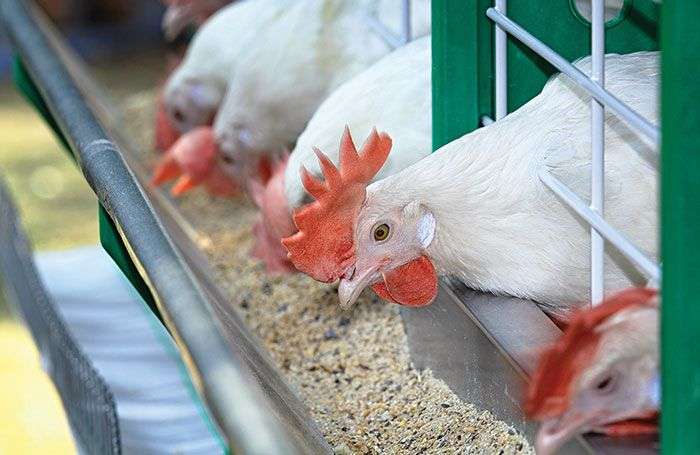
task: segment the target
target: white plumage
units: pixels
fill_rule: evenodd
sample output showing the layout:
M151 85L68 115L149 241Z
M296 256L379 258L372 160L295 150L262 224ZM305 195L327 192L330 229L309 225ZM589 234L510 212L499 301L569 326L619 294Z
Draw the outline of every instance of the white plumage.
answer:
M456 275L472 288L533 299L552 308L587 301L590 271L588 226L539 181L538 172L548 169L587 201L589 196L590 144L589 96L564 75L558 75L531 101L499 122L466 135L405 170L369 186L355 232L358 259L362 256L361 246L367 231L384 217L415 201L432 213L437 223L435 237L425 251L439 273ZM657 177L653 163L654 149L623 121L607 110L605 131L606 137L605 182L606 187L605 218L624 233L649 256L655 258L657 253ZM657 122L658 54L653 52L606 56L606 88L652 122ZM609 245L606 252L606 290L613 290L644 282L641 276ZM576 64L585 72L589 71L590 59L586 58Z
M323 100L339 85L362 71L391 51L390 47L372 30L367 19L368 14L382 14L381 21L396 24L401 16L401 2L397 0L299 0L277 21L257 36L255 43L237 69L214 124L215 135L222 152L240 163L255 155L273 153L293 144ZM413 0L415 36L428 33L429 21L429 0Z
M326 151L331 160L338 163L338 139L346 124L356 137L366 137L373 127L389 132L396 138L392 153L376 178L380 180L405 168L431 153L431 61L430 36L415 41L392 53L338 88L320 106L299 138L289 159L285 174L285 193L290 207L295 208L302 204L306 194L300 180L300 169L302 165L316 175L321 175L318 161L312 147Z
M261 220L254 229L256 240L254 255L265 262L270 274L292 270L287 261L287 253L280 243L280 239L293 234L295 230L291 217L293 210L304 202L306 194L301 182L300 173L302 165L312 172L320 173L313 147L319 146L337 152L328 155L333 161L338 162L337 144L339 135L347 124L356 133L368 134L375 125L391 131L402 138L396 145L394 152L379 174L379 178L395 173L431 153L430 38L422 38L387 56L339 87L323 102L310 121L285 166L276 166L272 177L265 188L259 185L250 185L251 194L261 210Z
M232 4L220 10L205 23L193 38L183 61L167 81L164 94L166 111L176 127L182 132L207 123L212 119L224 95L236 61L253 43L257 38L259 30L271 22L275 21L294 0L248 0Z

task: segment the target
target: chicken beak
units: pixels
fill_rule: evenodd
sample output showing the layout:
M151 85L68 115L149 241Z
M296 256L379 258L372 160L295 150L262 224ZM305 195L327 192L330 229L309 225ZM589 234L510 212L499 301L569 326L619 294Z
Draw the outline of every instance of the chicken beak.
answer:
M161 159L154 171L151 181L152 185L159 186L180 176L182 172L179 165L171 154L166 154Z
M536 439L535 450L538 455L552 455L564 445L569 440L576 435L590 430L590 418L580 413L566 413L564 415L544 421L539 428Z
M175 184L171 189L171 194L176 197L180 196L185 193L193 189L198 186L199 182L195 180L195 179L188 175L183 175L177 180Z
M375 282L379 278L378 267L374 267L368 268L362 271L358 271L356 266L349 268L344 277L340 281L338 291L341 310L347 310L351 308L357 300L364 289Z

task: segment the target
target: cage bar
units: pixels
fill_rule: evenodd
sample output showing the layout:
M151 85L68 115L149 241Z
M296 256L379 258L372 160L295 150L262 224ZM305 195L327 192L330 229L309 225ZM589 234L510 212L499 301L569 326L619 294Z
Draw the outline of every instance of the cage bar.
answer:
M700 123L700 85L696 79L700 68L700 34L697 27L697 19L700 15L700 3L696 0L665 1L662 8L661 37L664 47L661 70L662 77L661 98L662 140L661 166L663 170L661 177L661 247L663 262L663 282L661 314L661 357L662 379L661 447L664 454L689 454L700 453L700 432L697 427L700 420L700 315L700 249L698 241L700 237L700 135L697 128Z
M404 45L410 42L412 38L411 15L411 0L403 0L402 23L402 34Z
M591 193L590 209L603 217L604 213L605 190L604 185L605 119L604 105L593 97L590 102L591 110ZM604 89L605 49L605 13L604 0L592 0L591 29L591 81ZM605 275L604 265L605 243L603 238L592 226L590 230L591 244L591 274L590 278L591 286L591 303L594 305L602 301L605 293L604 279Z
M651 123L612 94L594 82L586 75L556 52L539 40L513 21L493 8L489 8L486 15L504 29L563 73L567 75L592 96L614 112L633 127L650 139L655 145L659 140L658 128Z
M507 33L498 23L495 28L495 115L495 121L499 120L507 115ZM495 9L502 14L507 14L507 0L495 0Z
M604 220L598 213L591 210L589 206L564 184L554 176L546 170L542 170L539 174L540 180L558 196L601 235L611 243L633 263L639 267L649 279L658 282L660 275L660 268L656 263L648 258L628 239L621 233Z

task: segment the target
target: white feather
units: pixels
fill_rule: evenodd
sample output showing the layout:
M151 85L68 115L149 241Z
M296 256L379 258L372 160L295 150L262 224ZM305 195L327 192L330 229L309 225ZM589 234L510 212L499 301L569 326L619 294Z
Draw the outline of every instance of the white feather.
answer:
M257 36L257 32L266 24L277 19L293 0L247 0L234 3L223 8L215 14L198 30L191 43L182 62L169 79L166 85L165 94L166 98L184 82L191 80L203 81L220 92L219 96L223 98L229 77L236 61L244 51L248 49Z
M376 178L381 179L401 170L431 153L431 77L430 36L418 40L390 54L334 91L318 109L297 142L285 172L285 191L290 207L294 208L302 204L306 194L299 177L299 172L302 165L315 175L321 175L320 167L312 148L317 147L337 164L339 157L339 141L345 125L349 126L355 139L367 137L373 127L387 132L395 139L390 156Z
M215 133L223 150L237 158L241 145L239 139L240 131L247 130L252 140L247 152L272 153L295 142L316 110L326 97L341 84L364 70L390 52L390 47L371 28L367 18L368 14L383 14L379 19L386 22L395 22L401 15L401 2L397 0L300 0L287 10L281 19L271 24L259 34L243 62L238 66L214 124ZM429 0L413 0L417 23L428 24L430 19L418 18L419 12L428 10ZM417 33L426 32L423 25Z
M416 200L427 206L437 219L436 237L427 251L441 273L456 275L473 288L527 298L552 306L571 305L588 300L589 270L589 227L540 182L537 172L546 167L585 200L589 199L590 141L589 96L565 76L559 75L548 82L541 93L521 108L500 121L458 139L400 173L370 185L363 209L373 213L387 211ZM605 217L653 259L657 254L657 177L652 160L653 148L623 121L606 110ZM652 122L657 123L658 53L638 53L606 56L606 88ZM607 247L605 288L609 291L644 282L638 272L612 248ZM591 61L585 58L576 65L587 72Z

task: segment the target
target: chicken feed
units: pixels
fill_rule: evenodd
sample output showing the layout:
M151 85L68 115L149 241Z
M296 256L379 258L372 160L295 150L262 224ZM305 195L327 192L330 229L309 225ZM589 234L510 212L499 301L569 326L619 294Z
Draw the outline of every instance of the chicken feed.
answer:
M523 436L485 411L462 401L440 380L433 377L431 371L418 371L410 362L406 335L397 306L381 302L369 292L365 293L351 312L344 313L338 307L336 290L301 274L281 277L267 277L262 265L247 255L252 247L251 227L256 215L254 207L242 198L225 200L212 198L202 190L195 190L176 202L182 214L205 242L199 242L212 265L217 283L229 298L231 304L261 341L283 374L309 409L318 426L336 453L488 453L501 454L534 453ZM125 104L127 126L135 136L145 162L151 166L158 156L152 151L155 93L147 92L132 96Z

